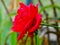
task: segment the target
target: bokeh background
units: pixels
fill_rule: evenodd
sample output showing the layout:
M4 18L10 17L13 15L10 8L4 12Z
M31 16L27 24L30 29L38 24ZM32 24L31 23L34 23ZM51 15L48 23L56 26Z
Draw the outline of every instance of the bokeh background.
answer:
M22 3L28 4L28 1L26 0L0 0L0 45L4 45L5 39L8 34L11 30L12 23L11 20L12 19L13 21L15 14L16 16L17 10L19 7L19 2L24 2ZM51 7L50 4L51 6L51 1L49 0L40 0L42 4L43 4L43 8L41 5L39 1L39 0L33 0L33 4L35 5L38 4L39 6L38 5L39 11L40 14L41 12L43 20L42 22L42 25L47 25L46 21L46 17L44 13L44 8L47 13L48 13L49 20L49 24L55 24L55 21L59 22L58 23L58 29L60 29L60 0L53 0L54 4L55 6L56 4L55 8L56 6L57 18L54 17L53 8L52 9L53 5ZM17 45L17 33L14 33L10 35L7 42L7 45ZM44 40L38 37L41 35L37 34L37 45L42 45L42 41L43 42L42 40ZM30 45L29 41L31 40L28 40L28 45ZM46 8L47 9L45 9L45 8ZM53 25L53 27L54 27L54 26ZM56 27L57 27L57 26L56 25ZM40 30L40 29L39 28L39 30ZM45 45L46 45L46 44L45 43Z

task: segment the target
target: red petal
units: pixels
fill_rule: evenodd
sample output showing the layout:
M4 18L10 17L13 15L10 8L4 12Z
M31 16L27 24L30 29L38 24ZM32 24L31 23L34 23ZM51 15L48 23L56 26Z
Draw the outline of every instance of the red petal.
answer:
M29 30L28 32L30 33L34 33L35 30L36 32L36 28L37 30L39 26L42 20L42 19L41 15L38 14L36 18L36 22L34 26L30 29Z

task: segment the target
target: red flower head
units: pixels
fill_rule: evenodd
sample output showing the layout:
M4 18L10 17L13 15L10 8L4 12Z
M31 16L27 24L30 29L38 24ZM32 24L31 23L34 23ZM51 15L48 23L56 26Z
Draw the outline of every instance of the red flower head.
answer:
M23 38L26 33L27 32L28 32L28 36L32 36L33 34L36 30L36 28L37 30L42 20L42 15L40 14L38 14L38 7L33 5L32 2L29 6L22 4L24 3L20 3L20 7L17 12L17 15L15 17L12 29L13 31L21 33L18 35L18 40L22 38Z

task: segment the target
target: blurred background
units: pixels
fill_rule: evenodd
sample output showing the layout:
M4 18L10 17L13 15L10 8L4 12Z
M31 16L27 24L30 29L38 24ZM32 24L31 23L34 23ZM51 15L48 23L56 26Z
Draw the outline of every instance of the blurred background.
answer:
M9 32L11 31L12 21L13 20L15 15L16 15L17 11L17 10L19 7L19 2L23 2L24 4L29 5L30 1L31 2L35 5L38 4L38 9L39 13L43 14L42 15L42 19L43 19L39 29L37 29L39 30L35 32L35 34L34 39L36 43L33 44L36 45L60 45L60 0L0 0L0 45L17 45L17 33L15 33L15 32L10 35L7 41L7 44L4 44L6 38ZM29 38L26 45L32 45L30 43L30 39Z

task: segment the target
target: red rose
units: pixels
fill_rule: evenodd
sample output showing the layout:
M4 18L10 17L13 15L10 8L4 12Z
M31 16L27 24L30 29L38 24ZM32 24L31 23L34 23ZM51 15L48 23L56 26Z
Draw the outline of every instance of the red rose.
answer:
M13 31L18 32L20 33L18 37L18 40L22 38L23 38L26 33L27 32L28 32L28 36L34 35L33 34L35 30L36 32L36 28L37 30L42 20L42 15L40 14L38 14L38 7L33 5L32 2L29 6L22 4L24 3L20 3L20 7L17 12L17 15L15 17L12 29Z

